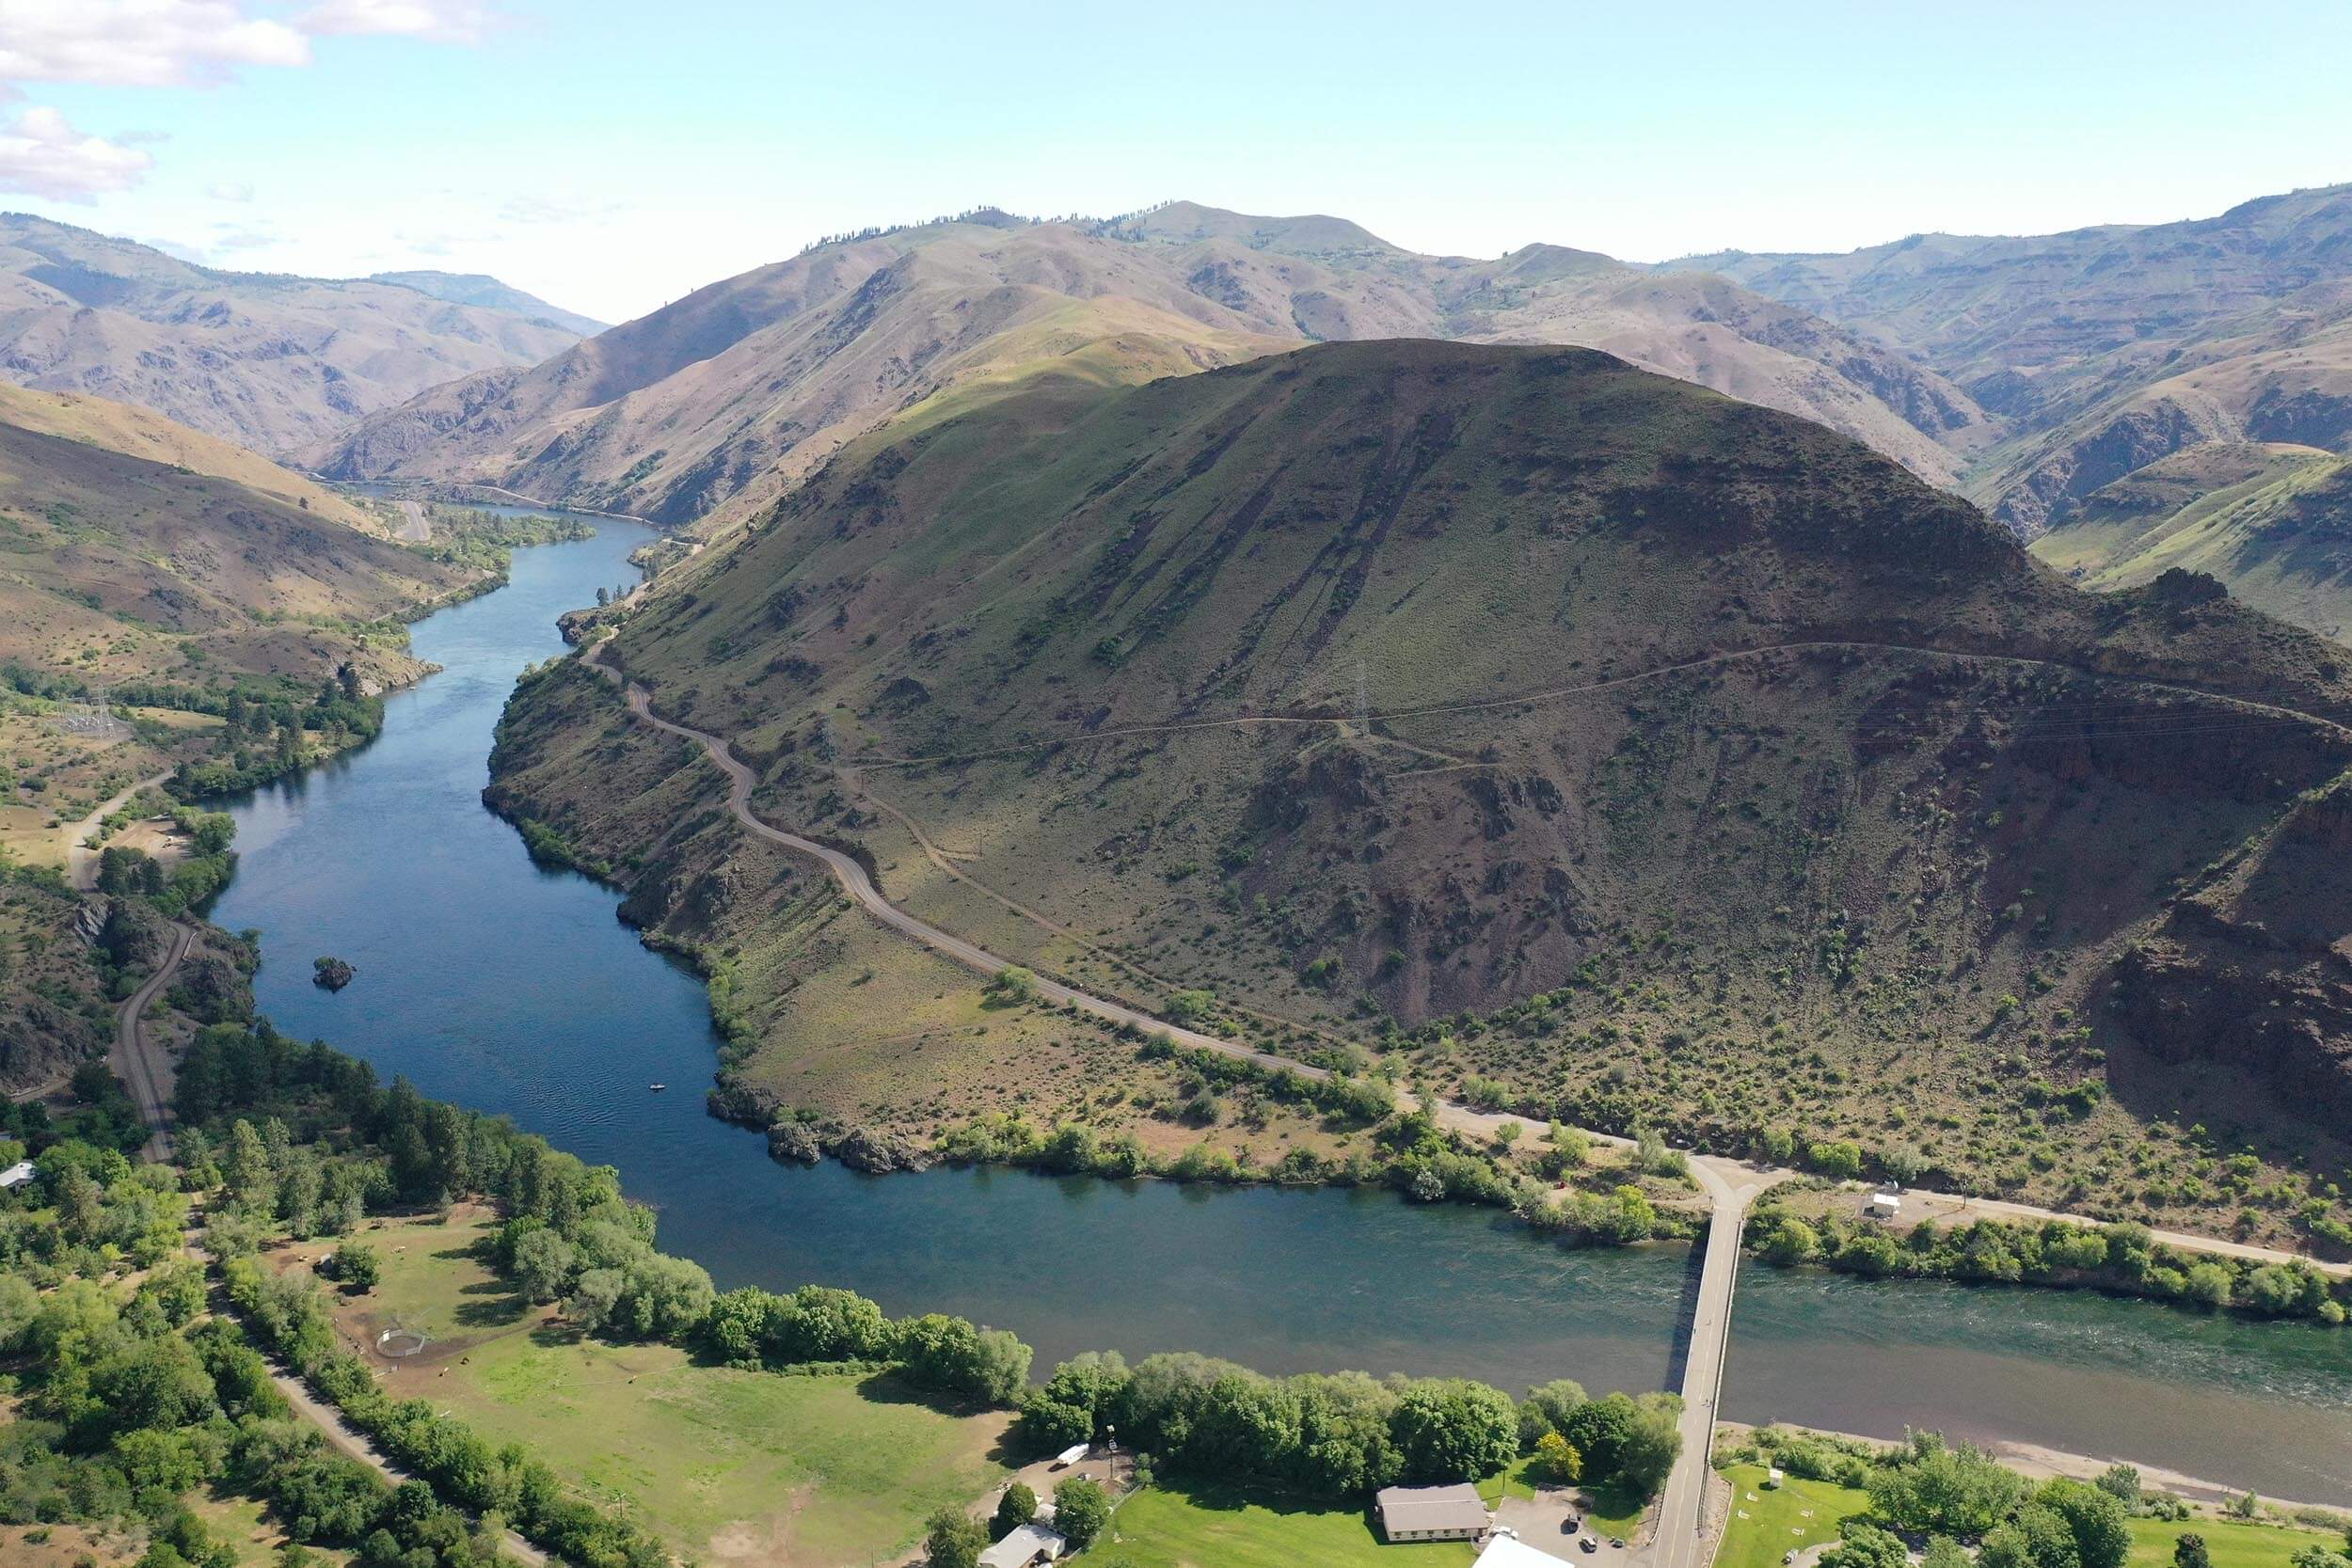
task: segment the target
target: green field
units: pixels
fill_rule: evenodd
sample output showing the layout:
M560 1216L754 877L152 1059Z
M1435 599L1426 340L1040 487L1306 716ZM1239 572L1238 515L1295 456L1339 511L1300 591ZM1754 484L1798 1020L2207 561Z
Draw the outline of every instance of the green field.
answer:
M2128 1522L2133 1543L2128 1568L2170 1568L2176 1540L2184 1533L2196 1533L2204 1537L2214 1568L2285 1568L2294 1551L2315 1544L2342 1553L2345 1544L2343 1538L2294 1527L2206 1518L2176 1523L2137 1518Z
M1868 1507L1867 1493L1828 1482L1787 1478L1777 1489L1764 1490L1765 1468L1742 1463L1721 1471L1734 1487L1733 1515L1716 1560L1716 1568L1775 1568L1788 1552L1836 1539L1839 1521Z
M675 1346L610 1343L578 1337L514 1297L469 1251L486 1221L405 1222L365 1233L384 1259L379 1286L338 1313L356 1338L394 1321L434 1337L434 1347L387 1380L397 1394L429 1399L496 1443L521 1442L591 1499L622 1507L691 1560L724 1560L740 1568L825 1568L896 1560L920 1537L923 1518L941 1506L977 1503L1008 1472L992 1457L1007 1426L1005 1416L956 1417L931 1407L887 1375L753 1373L696 1363Z
M1383 1545L1366 1510L1325 1511L1272 1495L1235 1488L1205 1486L1190 1489L1152 1488L1131 1497L1115 1513L1115 1539L1099 1544L1080 1560L1111 1568L1291 1568L1307 1563L1321 1568L1392 1565L1396 1568L1456 1568L1473 1561L1477 1553L1467 1542Z

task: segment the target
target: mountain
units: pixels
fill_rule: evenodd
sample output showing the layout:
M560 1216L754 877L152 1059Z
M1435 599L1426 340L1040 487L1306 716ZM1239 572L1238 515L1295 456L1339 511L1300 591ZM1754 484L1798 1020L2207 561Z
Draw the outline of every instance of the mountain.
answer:
M412 679L421 667L405 654L402 616L469 585L479 576L436 562L376 535L359 510L260 457L137 410L85 397L9 388L0 396L0 661L78 684L171 681L199 686L240 675L283 678L310 689L349 662L381 684Z
M2249 605L2341 641L2352 640L2352 457L2288 444L2217 443L2185 449L2091 492L2074 516L2034 541L2032 552L2085 587L2103 589L2144 583L2168 569L2184 568L2211 576Z
M581 338L591 337L606 329L608 324L561 309L485 274L459 274L432 270L373 273L368 280L409 288L447 303L478 307L544 323Z
M1032 223L994 212L847 238L718 283L529 369L496 369L429 391L305 452L311 465L339 478L462 478L682 525L732 502L747 514L845 442L946 390L997 391L1041 372L1123 384L1216 367L1308 341L1395 337L1592 343L1660 371L1818 420L1874 445L1939 483L1985 431L1980 411L1944 380L1851 333L1721 280L1661 274L1557 246L1532 246L1494 261L1414 255L1334 217L1264 218L1180 203L1113 222Z
M1669 263L1667 271L1719 275L1858 332L1957 383L2003 423L2002 439L1969 466L1965 490L2026 538L2074 516L2099 488L2184 449L2211 443L2289 442L2342 451L2352 444L2352 184L2253 199L2211 219L2146 226L2112 225L2027 238L1921 235L1841 255L1708 254Z
M20 214L0 214L0 379L41 390L84 393L148 407L179 423L261 451L281 455L442 382L497 367L534 363L577 342L579 332L498 309L446 302L405 285L213 271L123 240Z
M316 516L367 533L386 533L386 522L346 497L235 444L183 427L148 409L80 394L37 392L0 382L0 423L225 481Z
M1973 507L1820 425L1646 372L1598 352L1390 341L1322 345L1129 388L1050 380L853 439L771 510L582 628L668 718L722 733L757 775L752 800L767 820L857 852L895 900L1001 953L1288 1053L1384 1053L1401 1079L1620 1130L1647 1124L1703 1148L1741 1148L1764 1130L1918 1147L1952 1180L2110 1212L2212 1218L2113 1157L2163 1120L2256 1144L2274 1169L2333 1167L2352 1085L2352 898L2330 870L2352 747L2352 681L2341 649L2233 603L2210 578L2179 571L2108 595L2073 588ZM919 1135L971 1111L988 1012L924 1031L944 982L884 938L860 943L820 874L740 833L718 806L721 780L684 747L622 717L614 686L575 661L523 687L501 732L492 799L629 884L628 915L713 971L734 1105L857 1117ZM1087 1116L1061 1080L1008 1067L1028 1117Z

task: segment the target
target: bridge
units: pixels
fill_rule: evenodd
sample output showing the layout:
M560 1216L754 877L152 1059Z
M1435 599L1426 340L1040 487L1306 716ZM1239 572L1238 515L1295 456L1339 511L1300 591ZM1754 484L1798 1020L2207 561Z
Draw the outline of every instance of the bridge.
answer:
M1733 1161L1693 1155L1689 1167L1710 1201L1710 1220L1682 1381L1681 1450L1662 1492L1653 1537L1631 1556L1640 1568L1706 1568L1712 1559L1706 1514L1713 1434L1725 1359L1742 1235L1749 1208L1761 1193L1791 1173L1762 1170Z

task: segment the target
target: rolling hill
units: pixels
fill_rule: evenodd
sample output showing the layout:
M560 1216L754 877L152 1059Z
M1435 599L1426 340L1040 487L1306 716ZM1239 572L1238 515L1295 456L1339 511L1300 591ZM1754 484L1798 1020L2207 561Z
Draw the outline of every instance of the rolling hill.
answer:
M2101 487L2184 449L2211 443L2286 442L2343 451L2352 444L2352 184L2253 199L2213 218L2157 225L2111 225L2036 237L1915 236L1838 256L1720 252L1670 262L1667 271L1717 275L1845 326L1955 382L2000 422L1999 439L1969 465L1964 490L2026 538L2077 515Z
M0 395L0 660L85 682L204 681L239 674L282 676L314 686L350 661L382 683L412 679L419 667L405 654L398 617L470 584L479 576L437 563L367 531L370 520L346 501L254 454L138 410L83 396L8 389ZM370 638L368 627L389 620L395 626Z
M1307 341L1406 336L1595 344L1658 371L1815 419L1873 445L1940 483L1986 431L1967 395L1893 354L1806 314L1723 281L1633 269L1592 253L1537 245L1492 261L1415 255L1335 217L1263 218L1182 203L1110 222L1031 222L994 212L850 237L718 283L528 369L496 369L431 390L305 452L311 465L338 478L411 477L489 481L529 494L685 524L720 509L746 515L847 441L946 390L997 391L1042 371L1121 384L1218 367Z
M2282 443L2217 443L2185 450L2093 491L2072 519L2033 541L2033 553L2084 586L2101 590L2142 584L2168 569L2184 568L2212 576L2247 604L2341 641L2352 640L2352 457Z
M445 301L411 286L216 271L188 263L146 246L29 215L0 214L0 380L44 391L76 392L145 406L193 429L279 456L437 384L495 367L534 363L578 341L578 331L504 309Z
M1954 1182L2208 1225L2217 1196L2133 1166L2153 1135L2258 1145L2267 1176L2340 1164L2352 1077L2352 903L2331 873L2352 752L2352 681L2340 648L2233 604L2208 577L2175 571L2105 596L2074 589L1972 507L1823 427L1581 351L1418 341L1332 343L1128 388L1051 377L857 437L771 509L616 610L605 653L671 717L729 735L768 819L858 850L894 899L998 951L1290 1052L1384 1052L1403 1077L1587 1124L1660 1127L1702 1148L1743 1148L1771 1129L1916 1148ZM501 732L492 798L629 884L628 914L712 970L736 1090L771 1108L826 1101L914 1131L954 1118L953 1042L908 1045L856 999L920 990L890 976L890 944L851 941L820 880L736 833L707 768L623 717L612 686L575 663L524 687ZM1055 1115L1084 1115L1042 1081L1026 1097ZM1322 228L1296 243L1361 244Z

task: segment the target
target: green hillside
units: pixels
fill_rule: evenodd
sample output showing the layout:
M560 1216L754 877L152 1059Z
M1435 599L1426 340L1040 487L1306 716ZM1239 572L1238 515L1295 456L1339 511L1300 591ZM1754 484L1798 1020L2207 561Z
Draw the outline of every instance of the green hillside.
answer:
M2080 516L2035 541L2032 553L2083 585L2098 590L2137 586L2173 567L2205 573L2227 584L2234 597L2278 617L2342 641L2352 632L2352 459L2296 445L2228 444L2190 449L2094 491Z
M2072 589L1972 509L1830 431L1581 352L1400 341L1325 346L1125 390L1050 384L851 445L739 539L671 574L609 647L666 714L733 736L770 820L865 848L891 895L932 920L1053 970L1297 1051L1391 1050L1408 1078L1602 1126L1658 1125L1705 1148L1740 1148L1785 1132L1915 1146L1952 1180L2208 1224L2226 1196L2216 1182L2148 1180L2132 1164L2153 1121L2262 1144L2255 1229L2290 1233L2304 1189L2279 1180L2297 1160L2333 1168L2352 1073L2335 1051L2330 937L2352 930L2352 907L2322 874L2329 806L2306 800L2352 764L2342 654L2179 573L2111 596ZM626 723L612 691L581 673L530 686L511 713L495 789L612 865L634 890L628 912L725 974L720 1005L743 1046L735 1069L790 1102L866 1064L796 1002L858 958L807 941L810 877L745 851L715 813L712 775ZM865 1115L913 1131L954 1120L956 1094L866 1097ZM2225 991L2257 1022L2231 1032L2182 1026ZM1076 1085L1025 1084L1039 1112L1070 1105ZM2137 975L2128 1016L2111 988ZM2292 924L2298 946L2256 941Z

